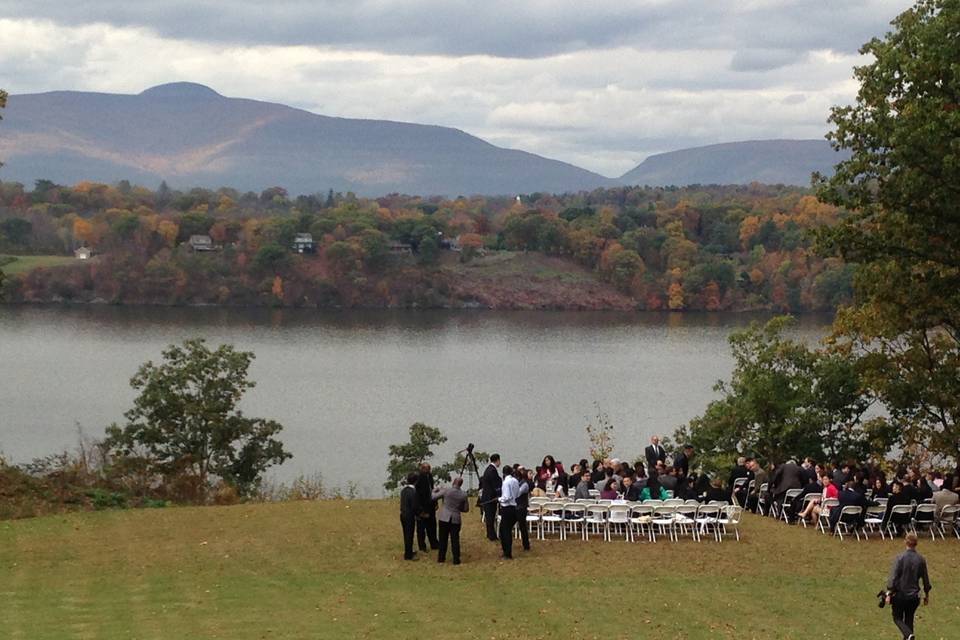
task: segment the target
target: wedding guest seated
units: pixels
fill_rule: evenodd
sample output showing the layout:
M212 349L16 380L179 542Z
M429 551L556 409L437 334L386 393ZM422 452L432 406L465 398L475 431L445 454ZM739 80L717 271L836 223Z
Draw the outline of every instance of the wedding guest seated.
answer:
M617 483L612 477L606 481L603 489L600 494L600 498L606 500L614 500L618 499Z
M721 479L718 477L712 480L704 496L703 502L720 501L726 501L728 493L723 488L723 484Z
M591 475L589 470L585 470L581 475L580 481L577 485L575 491L574 498L578 500L583 499L591 499L590 490L593 489L593 484L590 479Z
M669 469L665 469L663 473L658 477L658 482L664 489L676 492L678 482L677 471L675 467L670 467Z
M824 486L822 478L817 478L817 480L809 483L803 488L802 493L793 500L793 504L794 512L798 520L808 520L815 523L818 516L816 509L818 503L814 501L806 501L807 495L816 495L823 499Z
M904 490L905 486L900 480L894 480L891 486L881 526L885 530L891 523L891 515L894 507L901 505L910 505L912 500L908 492ZM902 522L893 522L898 534L902 534L910 523L910 515L904 516Z
M692 477L688 477L680 480L674 493L674 497L686 500L699 500L700 498L696 489L696 479Z
M623 498L628 501L635 502L640 500L641 487L639 487L635 484L632 476L629 475L624 477L622 482Z
M863 525L864 512L869 503L864 495L856 490L856 482L853 480L848 480L844 486L844 490L838 495L839 505L832 510L829 517L831 531L835 530L841 514L844 507L851 506L861 507L860 516L855 524L858 528Z
M884 478L881 474L880 476L875 476L871 484L873 491L873 499L884 498L888 498L890 493L885 482Z
M668 494L666 492L661 486L656 478L650 477L648 480L647 484L642 490L640 496L640 501L652 500L650 499L664 500L668 498Z

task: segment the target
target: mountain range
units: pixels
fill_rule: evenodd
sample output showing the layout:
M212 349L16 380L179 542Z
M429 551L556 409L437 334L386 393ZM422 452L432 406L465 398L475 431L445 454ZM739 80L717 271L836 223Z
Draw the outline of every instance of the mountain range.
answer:
M518 150L501 148L454 128L387 121L329 117L275 103L225 97L203 85L181 82L156 86L136 95L65 91L10 96L0 133L1 180L30 183L43 177L67 185L83 180L113 182L123 179L153 187L164 179L173 187L225 186L258 191L271 186L282 186L292 193L312 193L332 189L371 197L393 192L426 195L514 194L538 191L559 193L628 184L650 185L723 184L758 182L809 185L811 171L828 172L838 158L825 140L773 140L730 143L682 150L651 156L620 178L609 178L567 163Z

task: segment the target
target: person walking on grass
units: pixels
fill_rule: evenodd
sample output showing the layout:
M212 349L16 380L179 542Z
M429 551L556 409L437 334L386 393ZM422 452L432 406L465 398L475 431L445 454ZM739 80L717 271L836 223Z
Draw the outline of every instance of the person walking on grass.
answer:
M923 581L923 604L928 606L931 587L925 559L916 550L918 536L912 532L905 535L906 550L897 557L892 566L886 589L886 602L891 605L894 622L902 634L903 640L915 640L914 629L914 615L920 604L920 581Z

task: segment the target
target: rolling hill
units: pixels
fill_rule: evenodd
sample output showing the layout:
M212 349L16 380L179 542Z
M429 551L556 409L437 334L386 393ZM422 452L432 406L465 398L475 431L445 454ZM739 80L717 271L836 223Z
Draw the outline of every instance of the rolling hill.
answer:
M69 185L81 180L112 182L125 178L151 187L166 179L171 186L234 187L243 190L257 190L281 185L293 193L321 192L329 188L370 196L396 192L425 195L513 194L537 191L561 192L615 185L615 181L575 166L522 151L500 148L457 129L386 121L328 117L274 103L225 97L205 86L189 82L156 86L137 95L61 91L11 96L4 117L0 154L6 163L0 178L30 184L41 177Z
M760 140L718 144L674 151L650 156L639 165L619 178L620 182L630 185L647 185L651 186L705 184L747 184L753 182L806 186L810 185L812 172L832 173L834 165L846 156L834 152L826 140Z

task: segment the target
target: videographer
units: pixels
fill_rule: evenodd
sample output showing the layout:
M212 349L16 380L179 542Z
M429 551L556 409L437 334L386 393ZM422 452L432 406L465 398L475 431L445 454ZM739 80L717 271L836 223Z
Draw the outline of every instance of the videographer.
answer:
M886 603L891 605L894 622L902 634L904 640L914 640L914 615L920 603L920 591L919 584L922 579L924 589L923 602L924 606L928 605L931 587L925 559L916 550L918 536L912 532L905 535L906 550L897 557L892 566L886 589Z

